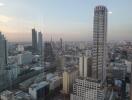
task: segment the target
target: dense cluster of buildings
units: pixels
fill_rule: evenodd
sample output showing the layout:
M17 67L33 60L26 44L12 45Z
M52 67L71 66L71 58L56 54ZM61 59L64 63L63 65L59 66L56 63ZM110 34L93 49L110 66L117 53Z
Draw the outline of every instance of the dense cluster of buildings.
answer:
M93 37L93 43L89 42L71 42L63 41L61 37L59 41L47 41L43 42L42 36L42 32L37 32L35 28L32 29L32 43L14 44L7 46L7 41L0 31L0 99L3 100L64 100L124 100L130 98L132 89L131 80L132 76L131 72L132 68L131 64L132 54L132 42L127 42L116 44L118 43L107 43L107 33L108 11L105 6L100 5L95 7L94 12Z

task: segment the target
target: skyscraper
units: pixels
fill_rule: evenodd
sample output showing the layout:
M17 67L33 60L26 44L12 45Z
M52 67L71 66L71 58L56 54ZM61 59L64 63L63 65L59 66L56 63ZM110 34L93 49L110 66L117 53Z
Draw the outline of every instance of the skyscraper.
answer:
M105 100L107 91L107 87L102 83L105 81L106 75L106 68L105 70L106 64L106 45L107 27L107 8L104 6L96 6L94 10L94 24L93 41L93 47L92 64L92 78L82 78L82 77L75 80L75 83L73 85L73 94L72 92L70 100ZM83 67L85 65L84 62L85 62L83 57L82 59L83 63ZM84 72L83 73L87 70L84 68L85 69L81 68L84 70L80 72Z
M42 33L40 31L38 34L38 51L40 55L41 66L43 66L43 59L44 61L43 56L44 56L43 53L44 53L43 50L43 40Z
M34 29L32 29L32 45L33 53L36 53L37 51L37 31Z
M4 35L1 34L1 31L0 34L0 92L2 88L3 90L3 87L7 85L8 83L7 84L8 78L8 74L6 70L5 71L6 67L7 63L8 65L8 54L7 41L4 36Z
M38 34L38 49L40 54L42 55L43 43L42 37L42 33L40 31Z
M130 83L131 81L130 86L130 100L132 100L132 60L131 62L131 72Z
M92 71L93 78L95 78L102 81L103 82L105 80L106 76L106 50L107 34L107 8L105 6L99 5L100 6L96 6L94 10L94 20L93 35L93 56Z
M7 64L8 58L8 52L7 45L7 41L4 36L4 35L1 34L1 31L0 33L0 67L1 67Z

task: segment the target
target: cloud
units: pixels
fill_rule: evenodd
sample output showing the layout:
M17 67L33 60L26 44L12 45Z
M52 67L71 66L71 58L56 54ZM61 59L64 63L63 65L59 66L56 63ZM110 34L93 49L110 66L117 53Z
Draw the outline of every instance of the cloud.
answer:
M4 6L5 4L0 2L0 6Z
M10 17L4 15L0 15L0 22L1 22L5 23L10 21L14 18Z

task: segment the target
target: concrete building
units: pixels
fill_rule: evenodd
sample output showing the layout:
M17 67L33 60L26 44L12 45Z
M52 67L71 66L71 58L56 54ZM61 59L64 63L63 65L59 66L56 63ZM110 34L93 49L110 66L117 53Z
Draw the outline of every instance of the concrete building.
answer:
M59 76L55 76L47 80L48 81L50 86L50 90L54 90L60 87L62 82L60 81L62 81L60 77Z
M127 71L127 66L124 64L115 64L112 69L112 75L114 79L118 79L125 80L126 75Z
M107 41L107 8L104 6L98 5L100 6L96 6L94 10L94 24L93 28L94 26L93 31L93 52L92 56L93 54L92 67L92 72L93 78L100 79L98 80L104 81L106 77L106 60L107 62L106 58L107 59L106 55L107 55L106 51L107 43L106 45Z
M0 100L15 100L13 92L6 90L7 91L3 91L0 95Z
M52 42L45 42L44 49L44 62L46 62L53 63L55 60L55 56L53 51Z
M17 50L19 52L23 52L24 50L24 46L22 45L17 45L16 51Z
M64 70L65 64L65 59L64 55L61 55L57 56L57 67L58 65L57 70Z
M8 76L10 80L16 79L20 73L20 66L17 66L16 64L12 64L7 66L7 70Z
M41 99L45 100L47 97L49 93L49 83L45 81L42 82L34 84L29 87L29 93L32 97L33 100L37 100Z
M30 95L27 93L20 91L14 91L14 92L7 90L6 90L2 92L0 96L0 100L32 100Z
M8 83L7 84L8 79L8 75L7 74L6 67L8 63L8 47L7 49L8 45L7 47L7 41L3 34L0 32L0 92Z
M17 61L18 65L24 64L28 64L32 62L33 56L31 52L25 51L27 52L24 52L20 54L17 55L17 59L19 59Z
M8 64L17 64L17 55L13 56L8 56Z
M8 54L7 41L5 37L3 37L5 36L1 34L1 31L0 33L0 68L5 65L7 65L8 61Z
M104 87L102 85L99 80L94 79L90 78L82 78L82 79L80 78L78 79L76 79L74 84L73 85L73 92L70 96L70 100L104 100L106 92L107 89Z
M37 31L34 29L32 29L32 45L33 53L36 53L38 49L37 42Z
M114 62L110 64L110 68L108 69L107 70L107 75L108 75L114 79L119 80L125 80L125 79L127 72L127 67L125 63L126 62L122 63L124 62Z
M88 49L89 50L85 50L85 55L89 57L93 56L92 55L92 51Z
M40 73L40 74L34 76L26 80L21 83L19 83L19 88L24 91L27 91L32 84L34 83L38 83L42 81L44 80L42 79L45 79L44 73Z
M43 37L41 32L39 32L38 35L38 49L40 54L42 55L43 47Z
M131 63L131 74L130 81L131 79L130 88L130 100L132 100L132 61Z
M61 37L60 40L60 47L59 45L60 48L61 53L63 50L63 41Z
M32 100L31 95L25 92L18 90L20 91L16 91L14 94L14 98L16 98L13 100Z
M91 57L90 57L83 55L79 58L79 73L80 77L91 77L92 75L92 61Z
M104 6L98 5L100 6L96 6L94 10L94 20L93 37L93 42L92 59L92 69L88 69L87 65L87 61L88 61L86 57L84 57L84 56L80 58L80 65L81 67L79 68L80 72L80 76L86 77L88 78L82 78L76 79L75 83L73 85L73 92L70 97L71 100L104 100L105 98L106 93L107 89L104 83L106 78L106 66L107 52L106 48L107 36L107 8ZM89 78L87 77L89 72L92 72L92 78ZM89 71L90 70L92 71Z
M127 60L125 60L125 63L127 67L127 73L131 73L131 62Z
M63 93L65 94L69 94L72 89L72 85L74 82L77 77L78 79L78 69L74 67L66 69L65 69L63 73Z

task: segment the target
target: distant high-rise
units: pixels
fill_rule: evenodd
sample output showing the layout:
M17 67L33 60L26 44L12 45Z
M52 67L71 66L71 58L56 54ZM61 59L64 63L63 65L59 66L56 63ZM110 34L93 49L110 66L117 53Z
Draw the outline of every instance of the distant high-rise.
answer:
M131 63L131 72L130 83L131 81L130 86L130 100L132 100L132 61Z
M38 34L38 49L40 54L42 55L43 44L42 33L40 31Z
M44 56L43 53L43 37L41 32L39 32L38 35L38 51L40 55L41 66L43 66L43 62L44 64L43 59L44 61L43 56Z
M33 53L36 53L38 49L37 48L37 31L34 29L32 29L32 45Z
M44 49L44 62L50 62L51 63L55 61L55 57L52 46L51 42L45 42Z
M63 47L63 41L61 37L60 39L60 48L62 51Z
M97 6L96 6L94 10L94 20L93 35L93 56L92 71L93 78L95 78L99 80L104 81L106 77L106 50L107 34L107 8L104 6L99 6L101 5Z
M1 34L1 31L0 34L0 67L1 67L7 64L8 62L8 54L7 41L4 36L4 35Z

